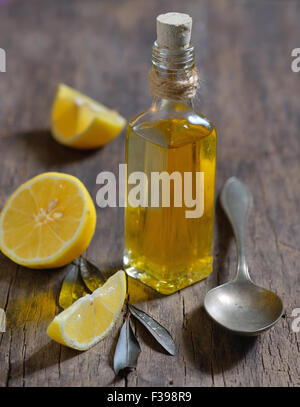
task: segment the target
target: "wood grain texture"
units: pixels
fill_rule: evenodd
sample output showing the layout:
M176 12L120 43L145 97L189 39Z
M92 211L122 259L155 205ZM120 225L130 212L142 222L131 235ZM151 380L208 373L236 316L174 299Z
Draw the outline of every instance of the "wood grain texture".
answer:
M111 335L88 352L81 353L65 348L50 340L45 333L48 324L58 312L57 298L65 270L33 271L17 266L0 254L0 306L7 310L8 331L0 336L0 386L299 386L300 382L300 334L291 331L292 309L300 306L299 290L300 236L299 209L300 75L291 71L291 50L300 46L300 3L292 0L221 0L185 1L183 6L179 0L155 1L139 0L115 1L18 0L0 7L0 46L7 51L7 73L0 73L0 206L20 183L43 171L58 170L78 176L85 182L94 199L97 191L96 176L102 169L117 172L119 163L124 161L124 134L98 151L82 152L66 149L53 141L48 130L51 105L57 84L63 81L117 110L129 119L149 106L151 101L147 84L152 44L155 38L155 18L159 13L174 10L190 13L194 20L193 38L202 79L202 86L199 102L201 111L215 123L219 135L218 154L217 192L229 176L237 175L251 188L256 203L249 223L248 254L253 278L259 284L274 290L283 298L287 314L274 328L258 338L241 338L233 336L213 324L203 310L203 296L211 288L226 281L234 275L236 263L235 250L231 229L218 204L216 210L215 271L208 279L171 296L163 297L133 280L129 281L130 298L169 329L176 340L179 349L177 357L168 356L137 323L135 327L142 349L137 369L124 378L115 378L112 367L112 358L121 319ZM110 271L121 267L123 244L123 210L118 208L98 209L97 231L88 252L88 257L104 269Z

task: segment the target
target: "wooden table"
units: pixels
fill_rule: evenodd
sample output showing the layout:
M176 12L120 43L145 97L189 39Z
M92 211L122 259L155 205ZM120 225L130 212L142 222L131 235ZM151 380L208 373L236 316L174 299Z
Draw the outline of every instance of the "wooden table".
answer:
M7 73L0 73L0 158L1 206L17 186L34 175L46 171L61 171L76 175L86 184L94 199L97 191L96 176L100 171L107 170L117 173L119 163L124 161L124 134L96 152L80 152L62 147L51 138L49 127L50 110L57 83L64 82L119 111L129 119L148 107L151 101L147 83L152 44L155 39L155 16L162 12L177 10L190 13L194 20L193 38L202 79L200 110L215 123L219 135L218 154L217 192L229 176L236 175L249 185L254 194L255 206L249 223L248 252L252 275L257 283L276 291L283 299L287 313L274 328L258 338L240 338L223 331L210 320L203 310L203 297L209 289L233 277L236 265L235 246L231 229L218 204L216 210L215 269L212 275L204 281L168 297L161 296L137 282L130 280L129 289L131 299L169 328L176 340L179 354L175 357L167 356L139 326L135 327L142 349L137 369L124 378L115 378L111 365L121 319L112 334L88 352L82 353L64 347L50 340L45 332L48 324L59 311L57 300L65 270L33 271L18 266L0 255L0 306L7 310L8 331L0 336L0 386L300 386L299 358L300 334L292 331L292 309L300 307L299 290L300 237L299 208L299 138L300 74L291 71L291 50L300 46L300 2L291 0L219 0L189 1L169 0L164 2L143 0L115 1L21 0L0 2L0 46L7 52ZM97 229L87 256L105 270L113 270L122 267L123 233L123 208L98 209Z

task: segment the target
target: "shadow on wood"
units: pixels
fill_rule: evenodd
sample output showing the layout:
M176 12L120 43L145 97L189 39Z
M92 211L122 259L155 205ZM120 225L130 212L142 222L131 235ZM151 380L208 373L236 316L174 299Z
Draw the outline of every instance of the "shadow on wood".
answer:
M123 269L123 265L122 262L118 261L117 261L112 264L110 262L109 266L108 264L104 264L100 266L99 267L105 278L107 279L120 270Z
M187 357L193 365L203 371L212 375L222 372L229 369L239 362L253 347L256 342L256 337L239 337L232 334L213 322L207 314L203 306L201 306L190 315L186 323L186 329L183 335L184 336L185 350ZM214 273L217 273L217 285L225 283L234 270L229 270L225 268L225 264L233 237L233 233L232 228L222 208L218 196L216 207L216 236L214 269Z
M204 307L201 307L192 313L187 323L186 331L184 333L185 351L188 359L194 366L194 367L212 375L222 372L231 368L239 362L255 345L257 337L242 337L236 336L215 324L206 313Z
M60 375L60 370L59 365L65 361L73 358L79 355L82 352L67 348L64 347L64 352L62 352L62 346L57 343L53 341L49 341L30 356L24 360L16 362L14 366L12 364L12 369L16 372L11 379L15 379L25 374L28 377L39 371L44 370L58 364L57 373L58 376ZM59 383L60 377L58 377L58 381Z
M19 133L12 137L5 138L9 143L13 144L15 150L21 149L27 151L31 158L36 160L44 167L45 171L48 171L52 168L70 163L87 159L98 152L98 150L78 150L66 147L60 144L54 140L49 129L38 129L26 132Z
M221 206L220 199L219 195L216 202L215 216L216 220L216 231L215 244L214 267L214 271L217 275L217 286L226 282L225 278L229 276L231 270L226 270L225 265L227 259L230 246L234 237L233 233L232 228Z
M160 299L166 297L162 294L161 294L155 290L139 281L139 280L132 278L128 276L127 280L128 282L128 291L129 299L130 303L135 304L136 304L147 301L146 302L153 300Z
M14 282L14 286L20 288L24 288L28 286L32 288L38 281L39 287L44 287L48 289L48 285L54 285L57 283L57 279L62 279L58 275L65 270L66 266L58 268L46 269L33 269L22 266L15 263L7 257L2 253L0 251L0 281L9 282L15 273L16 269L20 271L19 276Z

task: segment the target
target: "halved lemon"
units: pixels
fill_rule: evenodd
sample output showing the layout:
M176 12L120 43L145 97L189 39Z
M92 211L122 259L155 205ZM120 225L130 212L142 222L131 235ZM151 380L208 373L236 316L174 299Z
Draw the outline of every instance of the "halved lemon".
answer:
M94 100L63 84L59 84L52 109L52 114L51 118L52 122L52 133L54 138L61 144L78 149L90 149L99 147L105 144L117 136L122 131L126 124L126 120L115 111L111 110Z
M107 335L114 325L121 312L126 296L126 279L124 270L120 270L107 280L103 286L94 291L91 295L87 295L79 299L69 307L54 318L48 327L47 332L48 336L60 343L69 347L80 350L86 350L92 347Z
M94 233L96 221L96 211L92 200L86 188L78 178L64 173L50 172L38 175L20 186L8 199L1 213L0 220L0 246L3 253L12 260L21 265L32 268L53 268L65 265L81 255L88 246Z

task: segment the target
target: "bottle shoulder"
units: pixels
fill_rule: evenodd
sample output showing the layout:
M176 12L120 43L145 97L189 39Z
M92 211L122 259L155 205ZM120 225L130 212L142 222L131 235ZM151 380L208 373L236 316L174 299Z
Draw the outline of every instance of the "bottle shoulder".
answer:
M213 130L214 126L210 120L206 117L196 110L192 109L185 105L180 105L177 103L166 109L156 109L152 107L139 114L130 121L129 126L133 128L133 127L138 126L145 123L155 123L161 120L168 119L183 119L189 121L191 124L203 126L207 128Z
M205 116L185 105L175 103L164 108L156 109L153 107L143 112L134 118L129 124L129 129L138 135L148 139L153 142L159 144L171 146L175 146L183 144L197 141L202 138L211 136L216 138L216 134L214 126Z

